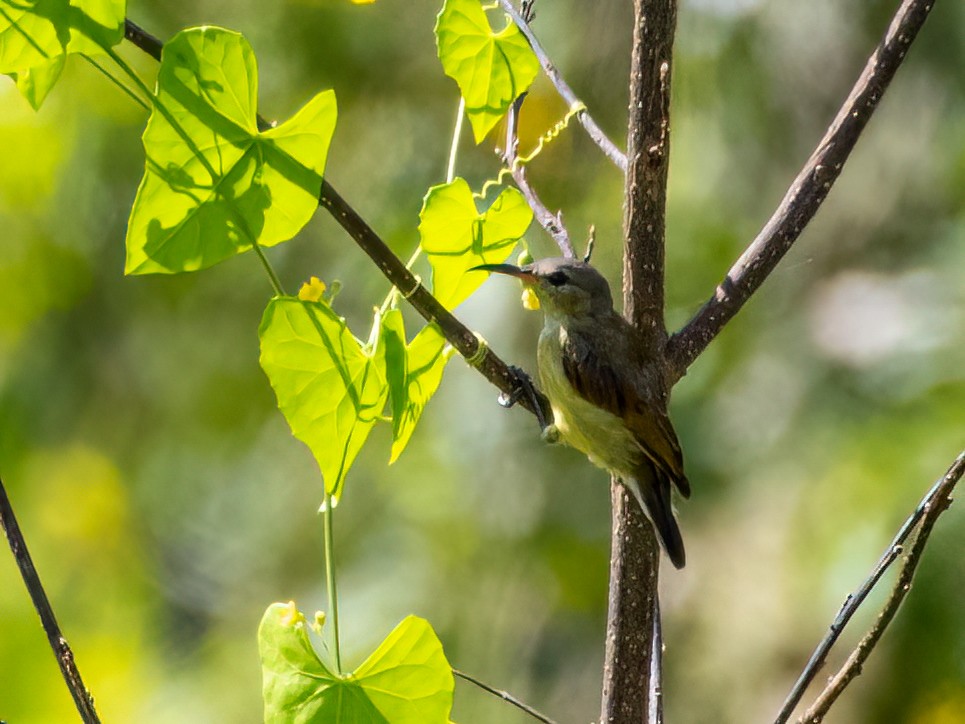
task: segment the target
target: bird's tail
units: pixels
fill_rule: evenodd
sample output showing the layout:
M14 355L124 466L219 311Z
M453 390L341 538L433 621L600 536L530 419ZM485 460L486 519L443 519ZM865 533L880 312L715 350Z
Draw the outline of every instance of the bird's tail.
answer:
M671 481L665 472L650 467L649 475L640 480L633 478L624 479L624 483L634 495L644 512L653 524L664 549L675 568L682 569L685 565L686 559L683 539L671 505Z

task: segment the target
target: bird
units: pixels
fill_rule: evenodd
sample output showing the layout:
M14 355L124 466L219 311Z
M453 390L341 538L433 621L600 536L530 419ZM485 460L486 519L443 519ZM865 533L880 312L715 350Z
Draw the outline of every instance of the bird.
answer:
M631 493L653 525L671 563L680 570L686 563L684 544L671 502L672 486L685 498L690 498L690 484L684 472L682 450L667 412L668 395L664 378L642 333L614 310L611 290L605 277L585 260L559 257L541 259L528 264L483 264L473 269L515 277L535 293L545 317L537 348L537 364L541 386L550 402L554 420L541 431L546 442L561 442L584 453L591 462L616 476Z

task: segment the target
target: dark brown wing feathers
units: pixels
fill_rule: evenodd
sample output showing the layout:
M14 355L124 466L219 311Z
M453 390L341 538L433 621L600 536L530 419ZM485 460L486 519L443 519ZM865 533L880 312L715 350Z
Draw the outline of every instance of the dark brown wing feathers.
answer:
M690 497L690 486L683 470L682 451L671 423L663 407L663 398L658 389L646 390L645 376L636 371L616 369L607 362L613 356L619 359L633 359L630 354L615 354L621 350L609 350L597 353L588 338L570 329L561 346L564 373L572 386L584 399L622 418L633 433L647 457L672 480L683 497ZM611 335L607 334L599 336L609 343L627 348L632 344L632 328L624 324ZM632 372L633 378L626 378Z

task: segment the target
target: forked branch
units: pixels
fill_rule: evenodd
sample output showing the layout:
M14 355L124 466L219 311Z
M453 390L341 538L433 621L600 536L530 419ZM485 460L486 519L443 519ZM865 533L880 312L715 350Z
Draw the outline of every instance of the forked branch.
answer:
M832 677L826 687L799 721L816 724L823 719L830 707L847 686L860 672L863 664L882 636L911 587L912 579L934 525L940 515L949 507L953 490L965 472L965 452L962 452L948 469L943 477L937 481L905 522L869 576L857 590L848 596L826 635L816 648L777 716L775 724L786 723L825 661L828 653L841 634L843 629L888 569L906 550L905 542L914 534L914 541L906 556L900 572L887 601L870 629L851 654L839 672Z

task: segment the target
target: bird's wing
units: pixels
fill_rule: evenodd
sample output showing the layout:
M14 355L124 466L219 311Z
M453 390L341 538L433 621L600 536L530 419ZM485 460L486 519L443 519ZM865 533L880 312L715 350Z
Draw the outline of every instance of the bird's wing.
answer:
M564 373L575 391L591 403L621 418L632 432L646 457L667 474L684 497L690 497L690 486L683 470L683 459L680 445L657 390L647 390L643 376L637 371L610 364L611 359L635 359L632 354L618 354L619 350L596 350L590 336L570 329L561 346ZM609 344L622 347L628 353L633 343L633 332L631 327L621 325L614 335L604 335Z

